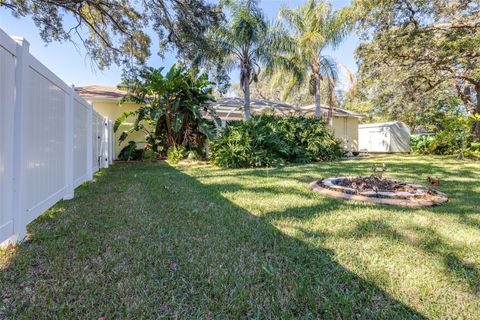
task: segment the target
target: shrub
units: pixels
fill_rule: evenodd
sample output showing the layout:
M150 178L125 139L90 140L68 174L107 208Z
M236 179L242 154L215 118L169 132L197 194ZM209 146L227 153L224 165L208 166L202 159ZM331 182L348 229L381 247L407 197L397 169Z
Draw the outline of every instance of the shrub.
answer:
M176 164L183 159L184 159L185 155L185 147L180 145L181 146L173 146L168 149L167 154L167 158L170 163L175 164Z
M472 142L469 147L465 152L465 157L469 158L480 159L480 142Z
M142 149L137 149L137 145L136 145L135 141L129 141L127 146L123 147L119 154L118 159L124 161L136 160L140 160L142 158L144 150Z
M434 135L432 134L413 134L415 135L411 135L410 144L412 153L420 154L424 154L428 152L428 144L433 138L434 140Z
M229 122L227 126L212 144L211 149L211 158L214 164L223 167L239 168L244 167L255 167L274 166L286 163L307 163L313 161L329 161L339 158L342 152L340 142L336 140L324 123L315 118L297 117L282 117L267 115L253 116L248 122L241 121Z
M133 132L140 132L144 133L146 146L158 153L162 153L169 148L178 145L182 145L190 149L202 147L207 139L213 139L222 124L212 105L215 100L212 94L214 83L209 81L206 73L199 73L196 68L190 69L182 65L173 65L168 72L163 72L163 69L147 68L140 70L136 79L124 79L129 81L129 95L122 100L122 102L132 102L141 105L137 110L124 112L114 123L113 129L116 133L120 128L125 129L118 138L120 142L125 141Z
M423 154L448 155L460 154L460 156L463 154L468 157L476 157L479 152L479 142L475 142L472 130L473 124L476 118L474 117L466 117L462 114L446 118L441 123L442 129L433 135L429 136L422 135L418 136L412 136L411 143L412 151L416 153Z
M142 155L142 160L156 160L158 157L158 153L151 149L145 149Z

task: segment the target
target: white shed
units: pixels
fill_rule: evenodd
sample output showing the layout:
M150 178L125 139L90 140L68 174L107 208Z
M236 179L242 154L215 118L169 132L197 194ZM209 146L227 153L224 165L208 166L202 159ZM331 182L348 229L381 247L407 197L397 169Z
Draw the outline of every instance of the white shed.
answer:
M392 153L403 152L410 152L410 130L408 126L402 122L394 121L396 122L377 123L371 124L359 125L359 150L366 150L369 152Z

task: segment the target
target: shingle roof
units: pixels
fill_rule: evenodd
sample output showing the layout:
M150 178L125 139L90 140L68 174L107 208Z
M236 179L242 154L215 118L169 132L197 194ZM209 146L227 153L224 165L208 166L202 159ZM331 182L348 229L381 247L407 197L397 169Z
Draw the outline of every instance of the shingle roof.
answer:
M260 114L264 112L272 112L277 115L298 115L313 116L315 113L315 105L309 105L298 107L289 104L265 100L255 99L250 102L251 114ZM219 117L224 120L240 120L244 118L243 106L244 100L240 98L220 98L212 105L216 110ZM333 108L333 116L338 117L352 117L363 118L364 116L360 114L347 110L339 108ZM329 107L322 104L321 109L322 114L327 114Z
M110 86L92 85L91 86L75 87L75 91L86 100L109 101L118 101L127 95L126 91L119 90L118 88Z
M348 110L340 108L334 107L333 110L333 116L342 117L353 117L364 118L365 116L361 114ZM315 106L316 105L312 104L310 105L302 106L301 108L303 111L305 115L313 115L315 112ZM326 105L321 105L321 112L324 113L328 113L329 107Z
M251 109L251 114L259 114L267 112L282 116L289 115L300 115L313 116L315 113L315 104L300 107L296 107L290 104L260 99L252 99L250 103ZM127 95L127 92L111 86L90 85L92 86L76 87L75 89L78 94L87 100L98 101L118 101ZM243 106L245 101L241 98L231 97L229 98L220 98L212 104L216 110L219 117L224 120L242 120L244 117ZM339 108L333 108L333 116L338 117L354 117L361 118L365 116L348 110ZM329 107L322 104L321 109L322 114L327 114Z

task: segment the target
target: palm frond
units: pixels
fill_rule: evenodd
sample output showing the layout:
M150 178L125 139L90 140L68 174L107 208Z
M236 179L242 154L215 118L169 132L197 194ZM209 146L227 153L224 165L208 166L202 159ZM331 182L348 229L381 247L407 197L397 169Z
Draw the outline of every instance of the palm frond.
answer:
M334 59L328 56L321 56L320 59L319 67L319 71L323 78L332 79L335 83L338 79L338 65Z

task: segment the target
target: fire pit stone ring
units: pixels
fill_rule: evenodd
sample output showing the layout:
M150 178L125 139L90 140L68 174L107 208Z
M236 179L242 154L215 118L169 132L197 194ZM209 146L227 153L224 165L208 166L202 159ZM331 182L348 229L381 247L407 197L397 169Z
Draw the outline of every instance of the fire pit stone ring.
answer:
M423 207L434 206L448 201L447 195L439 191L424 186L419 184L409 183L393 179L380 179L376 177L363 177L336 177L313 181L309 186L310 190L335 198L393 205L415 207ZM379 185L379 190L375 190L375 184ZM389 187L394 190L388 190ZM363 188L365 184L367 187Z

